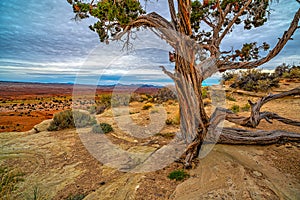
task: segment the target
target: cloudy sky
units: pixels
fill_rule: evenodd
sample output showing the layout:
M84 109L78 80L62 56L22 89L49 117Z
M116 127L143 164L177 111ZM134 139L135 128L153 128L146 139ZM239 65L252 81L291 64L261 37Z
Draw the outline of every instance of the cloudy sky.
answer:
M122 50L122 42L111 43L110 45L100 44L97 35L89 30L88 25L92 24L92 19L75 22L72 18L74 17L71 6L64 0L47 0L43 1L33 0L22 1L18 0L0 0L0 81L9 81L46 82L73 83L111 84L120 83L142 83L159 85L170 83L170 79L162 73L158 66L163 65L172 70L174 66L168 60L168 51L173 50L149 31L144 30L142 34L137 34L137 39L133 41L134 49L128 52ZM266 25L256 30L244 32L239 28L225 39L222 49L227 50L233 47L238 48L243 42L256 41L261 44L264 40L274 46L278 39L287 28L293 16L299 5L295 0L282 0L271 5L272 13ZM277 58L261 67L265 69L271 69L282 63L295 64L300 64L300 50L299 45L300 33L299 30ZM147 11L151 12L155 10L169 19L165 0L160 0L157 5L155 1L147 5ZM216 80L212 79L207 81L208 84Z

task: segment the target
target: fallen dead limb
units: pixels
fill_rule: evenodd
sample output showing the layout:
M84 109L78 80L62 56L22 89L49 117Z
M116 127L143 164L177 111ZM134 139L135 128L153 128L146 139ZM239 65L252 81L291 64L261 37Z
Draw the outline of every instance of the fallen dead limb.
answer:
M300 122L295 120L289 119L278 115L278 114L270 112L260 112L261 107L266 103L272 100L273 100L289 96L298 95L300 94L300 87L298 87L291 90L277 94L270 94L260 99L255 103L251 102L250 100L248 101L251 107L251 113L249 117L245 117L235 114L229 110L227 109L219 109L218 112L220 115L223 112L227 113L225 118L226 120L239 125L247 127L251 127L253 128L257 127L261 120L264 119L268 122L272 124L271 120L274 119L279 121L283 123L295 126L300 126Z
M260 130L255 132L243 129L233 128L222 128L222 133L219 138L217 142L217 143L224 144L234 144L239 145L237 144L256 145L263 145L279 143L294 142L300 142L300 134L296 133L288 132L279 130L269 131Z

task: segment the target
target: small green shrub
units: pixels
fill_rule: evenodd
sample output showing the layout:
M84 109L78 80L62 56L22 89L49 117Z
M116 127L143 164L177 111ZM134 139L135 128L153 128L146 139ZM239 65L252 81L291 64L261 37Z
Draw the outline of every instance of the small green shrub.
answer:
M249 111L250 110L250 106L248 102L247 104L246 104L242 107L241 108L242 111Z
M228 72L222 75L222 82L225 83L227 82L231 84L230 87L233 88L238 88L247 91L260 91L265 92L274 87L279 87L279 79L277 75L279 72L277 73L265 73L260 70L256 69L252 69L254 70L240 71L242 70L235 72Z
M143 110L148 110L152 107L154 106L150 103L146 103L146 105L145 103L142 109Z
M234 113L238 113L240 111L240 107L239 106L234 104L231 108L231 109Z
M96 122L95 118L90 115L90 114L78 111L65 110L54 115L53 121L51 122L49 128L48 126L48 131L55 131L64 129L69 128L74 128L76 124L76 127L80 128L96 124Z
M94 114L96 111L96 106L94 105L89 107L88 108L88 112L92 114Z
M172 171L168 176L168 178L173 180L175 179L176 181L180 181L190 176L189 175L188 173L187 173L183 170L174 170L176 171Z
M169 118L167 120L166 118L165 124L168 125L172 125L173 124L173 120Z
M109 107L111 106L111 102L112 96L111 94L104 94L100 95L100 104L103 105L108 108Z
M103 134L103 133L105 134L110 132L114 130L113 129L111 125L106 123L102 123L98 124L94 124L92 128L92 132L95 133L99 133Z
M230 101L236 101L236 100L233 96L227 95L226 94L226 99Z
M208 98L208 87L203 87L202 90L202 97L203 99Z
M265 79L267 80L258 80L257 84L255 88L256 88L256 91L260 91L265 92L269 91L271 89L270 86L271 84L272 86L272 81L269 79Z
M283 78L300 78L300 66L298 66L292 65L294 66L286 65L285 63L281 65L277 67L276 67L275 71L275 75L278 77Z

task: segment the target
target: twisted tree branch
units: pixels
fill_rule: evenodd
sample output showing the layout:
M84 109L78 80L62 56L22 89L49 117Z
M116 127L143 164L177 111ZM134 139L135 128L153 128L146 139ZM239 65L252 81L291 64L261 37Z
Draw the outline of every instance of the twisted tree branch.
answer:
M221 42L225 36L226 35L227 35L229 31L232 27L238 18L239 17L241 16L245 9L249 6L252 1L253 0L248 0L246 3L240 10L233 18L228 24L227 26L221 35L217 40L216 44L219 45L220 45Z
M129 33L130 30L134 28L142 27L153 28L158 31L160 32L162 38L168 42L171 46L175 48L176 46L176 42L178 39L178 35L175 30L172 24L165 19L165 18L158 14L154 12L153 12L146 15L142 15L125 27L123 31L118 34L114 37L114 40L118 40L122 38L125 34Z
M273 123L269 120L274 119L283 123L290 125L296 126L300 126L300 122L299 121L286 118L282 117L275 113L269 112L260 112L261 107L266 103L272 100L285 97L288 96L296 95L300 95L300 87L298 87L291 90L277 94L273 95L271 94L267 95L269 96L263 97L255 103L253 103L249 101L251 108L251 113L249 117L240 116L227 109L221 108L216 109L212 116L210 121L211 121L212 126L216 126L219 122L219 121L214 119L219 119L225 115L226 120L231 122L245 127L249 127L253 128L257 127L262 119L264 119L270 123Z
M298 25L300 16L300 9L298 9L298 10L295 14L293 20L290 25L287 31L285 31L283 35L279 40L274 48L269 52L267 56L256 61L248 62L239 62L221 61L219 62L218 67L219 71L222 72L233 69L249 69L257 67L267 62L276 56L283 48L287 42L299 27Z
M178 23L177 20L176 13L174 5L174 1L172 0L168 0L169 9L172 23L175 30L177 30Z

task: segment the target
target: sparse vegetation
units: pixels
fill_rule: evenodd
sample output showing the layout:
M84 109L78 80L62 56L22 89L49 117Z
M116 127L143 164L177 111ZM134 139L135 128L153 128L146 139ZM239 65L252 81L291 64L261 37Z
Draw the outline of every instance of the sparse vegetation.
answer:
M250 109L250 104L248 103L246 104L242 107L241 108L242 111L249 111Z
M17 188L17 184L25 179L21 178L24 176L24 173L20 172L19 170L6 168L7 167L0 167L0 195L1 199L11 199L12 192L16 190Z
M169 118L167 120L166 118L165 124L168 125L172 125L173 124L173 120Z
M175 114L174 118L170 118L166 119L165 124L168 125L179 125L180 123L180 116L179 112Z
M168 178L174 180L174 178L177 182L178 181L184 180L184 179L189 177L189 174L183 170L174 170L176 171L172 171L168 176Z
M67 110L59 113L55 114L53 120L48 128L49 131L54 131L69 128L74 128L75 126L79 128L84 127L95 124L96 122L95 118L90 116L90 114L78 111L76 111Z
M236 99L231 95L226 95L226 99L230 101L236 101Z
M105 134L113 131L113 129L111 125L107 123L101 123L99 124L94 124L92 128L92 132L95 133L99 133L103 134L103 133Z
M142 110L148 110L153 107L153 104L149 103L147 103L143 105Z
M209 97L208 92L208 87L203 87L202 90L202 98L204 99Z
M265 73L260 70L256 69L249 70L245 71L235 71L227 72L222 75L222 82L226 84L226 83L230 84L230 87L235 88L237 88L248 91L256 91L266 92L273 88L279 87L279 81L282 79L299 79L300 77L300 66L294 66L296 65L291 66L289 65L283 64L275 68L274 73Z
M231 107L231 109L234 113L238 113L240 110L240 106L235 104Z
M159 89L155 95L154 94L154 99L158 102L165 102L169 100L176 100L177 98L176 94L170 89L168 87L164 87L164 88Z
M238 88L247 91L254 91L258 92L259 91L266 92L272 88L277 87L279 87L279 77L278 77L273 73L265 73L260 70L256 69L252 69L254 70L228 72L223 74L222 77L223 83L227 81L231 83L230 87L233 88Z
M284 79L286 78L299 79L300 77L300 66L298 66L292 65L294 66L286 65L284 62L283 64L277 67L276 68L274 72L276 75L276 76Z

